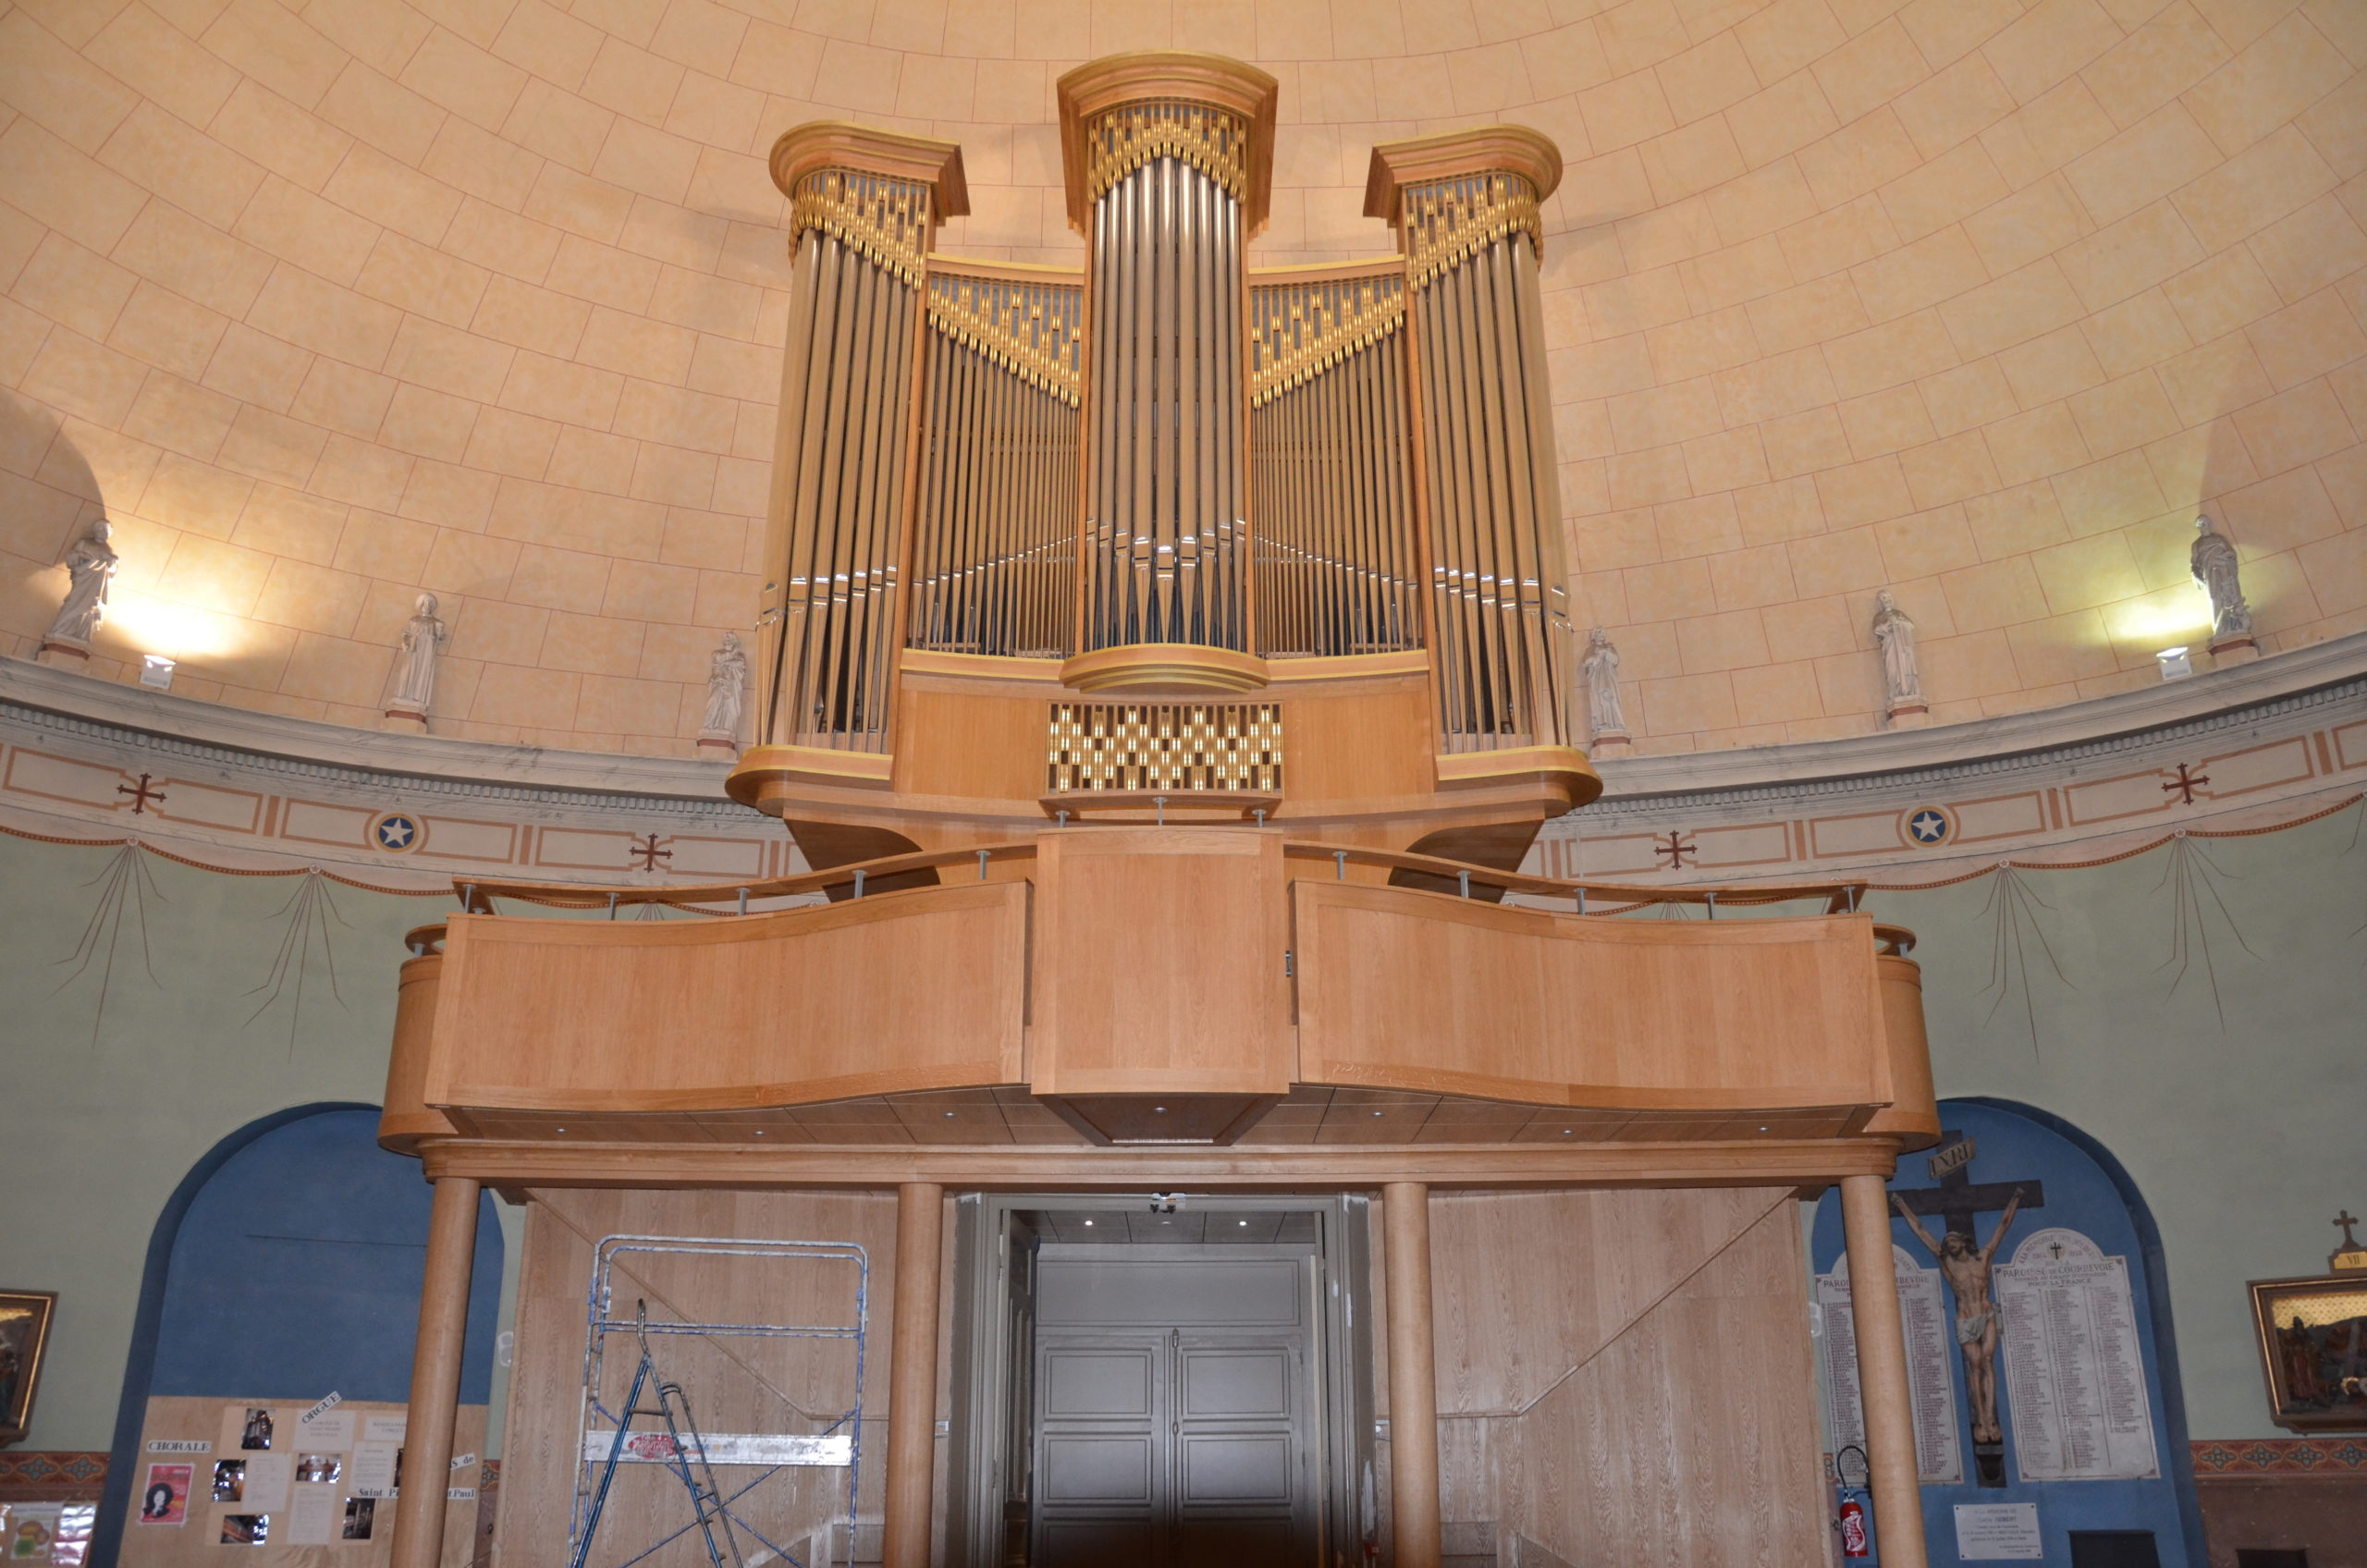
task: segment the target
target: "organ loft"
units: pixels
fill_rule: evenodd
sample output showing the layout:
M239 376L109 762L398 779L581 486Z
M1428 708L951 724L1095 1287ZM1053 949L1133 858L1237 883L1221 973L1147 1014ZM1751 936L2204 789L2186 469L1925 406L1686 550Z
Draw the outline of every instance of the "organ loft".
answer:
M1819 1562L1829 1547L1797 1198L1843 1190L1867 1445L1887 1562L1922 1562L1915 1449L1883 1181L1939 1134L1911 934L1860 913L1855 884L1639 888L1524 873L1539 825L1596 797L1569 615L1538 275L1561 155L1535 130L1494 125L1375 147L1363 207L1396 247L1372 261L1260 269L1277 131L1275 79L1217 55L1152 52L1095 60L1059 80L1061 164L1081 270L963 261L934 243L968 203L960 146L838 121L799 126L772 149L794 264L751 696L755 733L728 788L791 834L810 870L773 881L617 890L475 880L404 966L381 1141L421 1160L436 1194L404 1462L415 1476L446 1469L479 1188L529 1205L499 1536L540 1562L836 1562L1436 1566L1483 1520L1506 1538L1539 1509L1755 1543L1763 1562ZM400 1494L395 1562L445 1561L445 1501L419 1485ZM1687 1331L1658 1341L1623 1328L1665 1300Z

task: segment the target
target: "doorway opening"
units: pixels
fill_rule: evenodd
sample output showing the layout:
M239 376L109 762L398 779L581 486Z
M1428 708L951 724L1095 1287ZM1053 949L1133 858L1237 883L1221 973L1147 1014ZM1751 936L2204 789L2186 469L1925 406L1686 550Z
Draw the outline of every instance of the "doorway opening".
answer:
M958 1568L1075 1568L1118 1562L1151 1568L1348 1568L1378 1532L1373 1450L1367 1200L1350 1194L1276 1195L984 1194L963 1196L957 1207L948 1561Z

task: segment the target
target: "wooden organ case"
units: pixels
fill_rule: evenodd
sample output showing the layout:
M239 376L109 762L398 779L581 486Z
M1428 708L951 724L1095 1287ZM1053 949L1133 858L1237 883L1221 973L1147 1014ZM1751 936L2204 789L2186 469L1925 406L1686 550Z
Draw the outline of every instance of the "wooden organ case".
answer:
M1857 911L1858 888L1617 888L1521 874L1539 826L1600 792L1578 740L1539 276L1559 153L1537 132L1496 126L1376 147L1365 209L1401 240L1385 260L1261 270L1247 264L1269 205L1278 87L1263 71L1217 56L1158 52L1094 61L1059 82L1067 209L1086 247L1081 270L969 262L933 252L937 226L968 208L958 146L844 123L801 126L772 151L794 257L750 744L727 788L786 826L813 871L765 883L608 889L477 882L405 964L382 1135L438 1183L409 1441L423 1474L445 1464L474 1193L488 1182L533 1205L500 1541L518 1561L556 1559L566 1545L582 1281L565 1274L594 1203L617 1224L818 1228L797 1204L882 1204L874 1266L892 1287L884 1475L865 1496L890 1568L998 1560L938 1525L942 1207L965 1193L1379 1194L1387 1552L1410 1568L1438 1563L1447 1525L1485 1518L1548 1542L1615 1472L1640 1488L1693 1487L1691 1544L1619 1561L1809 1561L1825 1550L1795 1194L1840 1182L1848 1200L1870 1447L1894 1560L1919 1562L1911 1431L1881 1188L1898 1154L1937 1136L1912 937ZM1655 1402L1590 1385L1680 1307L1713 1328L1660 1358ZM442 1513L423 1494L400 1509L398 1562L435 1563ZM1370 1504L1329 1523L1328 1562L1385 1537ZM1582 1482L1558 1444L1628 1442ZM1749 1429L1749 1454L1652 1422ZM1721 1341L1772 1345L1747 1369L1719 1364ZM1565 1310L1597 1326L1530 1342ZM1568 1370L1523 1384L1523 1354ZM614 919L658 903L700 918Z

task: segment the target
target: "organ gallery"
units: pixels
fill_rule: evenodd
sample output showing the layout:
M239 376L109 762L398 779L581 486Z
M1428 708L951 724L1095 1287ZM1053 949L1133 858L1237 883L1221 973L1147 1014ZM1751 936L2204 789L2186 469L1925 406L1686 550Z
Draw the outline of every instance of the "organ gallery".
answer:
M2367 28L2328 0L2003 2L1220 0L26 0L0 16L0 1557L93 1568L2341 1568L2367 1526L2367 1172L2357 1131L2367 677Z
M796 256L757 662L756 731L728 788L785 825L814 871L750 887L668 888L658 898L718 915L687 924L549 918L583 891L480 880L406 967L384 1137L421 1159L457 1217L492 1182L723 1238L693 1256L610 1237L599 1261L760 1300L765 1238L847 1224L847 1192L895 1194L865 1231L896 1304L866 1327L866 1369L888 1419L792 1417L782 1436L842 1438L877 1470L882 1562L1291 1563L1442 1558L1437 1369L1502 1357L1512 1319L1441 1337L1431 1303L1441 1251L1524 1220L1542 1194L1592 1194L1599 1229L1535 1235L1549 1252L1634 1247L1732 1275L1732 1337L1670 1366L1672 1410L1748 1433L1698 1471L1704 1516L1752 1509L1770 1551L1806 1562L1825 1536L1793 1188L1841 1185L1860 1268L1887 1270L1883 1174L1938 1134L1911 934L1858 912L1856 884L1687 890L1667 908L1725 920L1617 919L1672 895L1520 871L1540 824L1593 798L1563 582L1538 273L1561 155L1536 131L1495 126L1376 147L1365 208L1403 247L1379 263L1259 270L1278 91L1265 72L1212 55L1142 54L1089 63L1060 81L1069 217L1087 240L1083 273L961 262L931 251L935 226L966 207L960 147L840 123L795 128L772 151ZM633 1359L610 1352L585 1376L572 1335L538 1341L527 1305L514 1401L561 1434L505 1471L509 1537L581 1545L663 1518L673 1479L613 1463ZM1912 1517L1915 1473L1897 1316L1858 1316L1869 1452L1893 1520ZM1590 1425L1615 1468L1650 1420L1607 1391L1508 1424L1538 1462ZM409 1463L438 1466L453 1396L422 1357ZM685 1481L705 1541L752 1526L722 1503L742 1472ZM528 1268L581 1274L583 1233L530 1219ZM814 1479L767 1517L800 1537L829 1524L831 1488ZM717 1369L698 1419L752 1408ZM401 1525L431 1542L441 1503L417 1499ZM816 890L827 904L763 913L765 901ZM1540 1280L1519 1315L1564 1310ZM600 1322L632 1317L604 1284Z

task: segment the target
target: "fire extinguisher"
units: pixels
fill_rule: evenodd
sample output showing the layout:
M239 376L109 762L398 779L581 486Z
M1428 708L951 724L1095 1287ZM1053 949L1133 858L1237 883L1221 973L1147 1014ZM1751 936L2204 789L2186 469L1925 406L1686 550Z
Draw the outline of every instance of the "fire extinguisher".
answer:
M1839 1485L1839 1502L1837 1525L1844 1559L1866 1559L1871 1557L1870 1495L1865 1484L1870 1477L1866 1453L1855 1444L1845 1447L1835 1457L1834 1470ZM1854 1454L1856 1464L1848 1463Z

